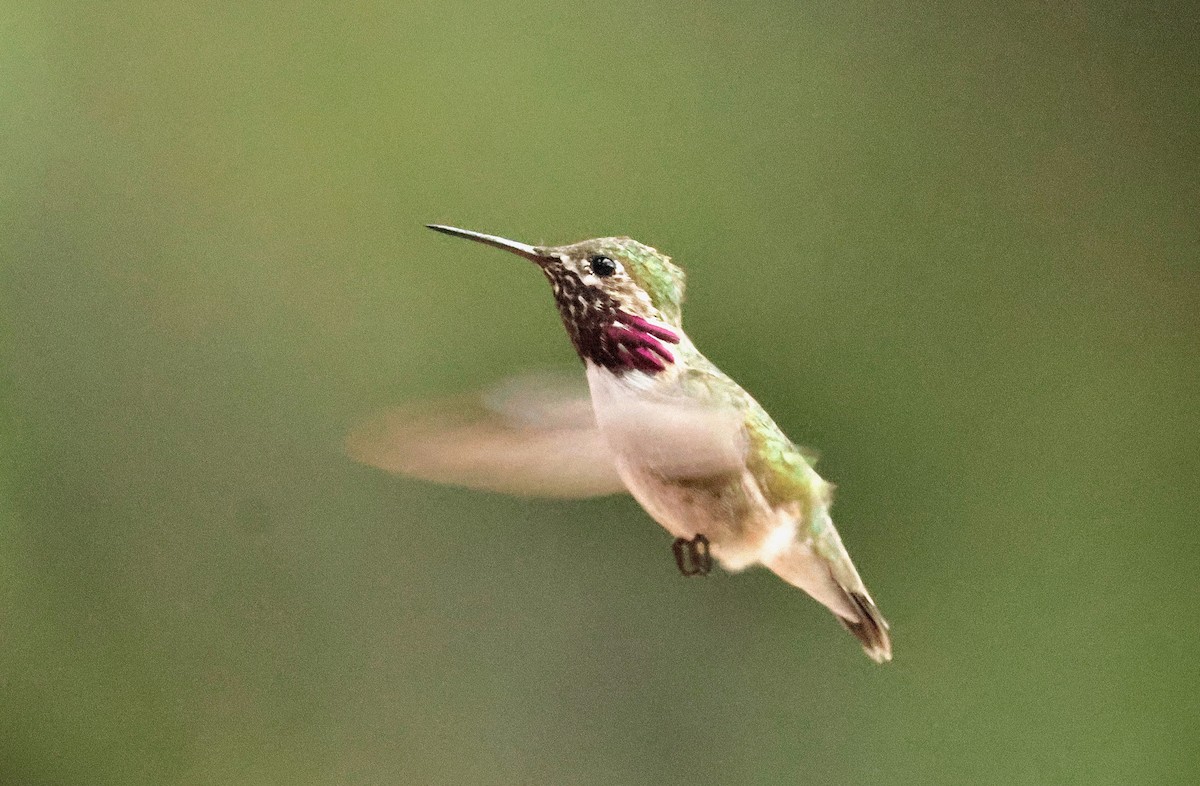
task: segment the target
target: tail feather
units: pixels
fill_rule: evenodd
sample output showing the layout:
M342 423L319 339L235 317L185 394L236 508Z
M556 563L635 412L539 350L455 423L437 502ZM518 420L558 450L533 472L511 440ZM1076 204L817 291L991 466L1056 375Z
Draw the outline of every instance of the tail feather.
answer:
M867 591L826 514L826 526L820 530L817 539L797 539L781 551L764 560L765 565L787 582L804 590L832 611L842 625L858 639L867 655L878 663L892 660L889 626Z
M879 664L892 660L892 653L888 624L871 598L863 593L848 591L847 594L854 604L858 613L858 618L853 621L838 614L838 621L860 641L866 654Z

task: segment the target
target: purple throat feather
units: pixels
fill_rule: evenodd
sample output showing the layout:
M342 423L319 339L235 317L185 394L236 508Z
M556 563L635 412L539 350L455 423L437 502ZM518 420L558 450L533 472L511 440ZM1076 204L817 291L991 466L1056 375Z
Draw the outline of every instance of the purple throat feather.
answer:
M637 370L649 373L661 372L676 361L674 355L662 342L677 344L681 341L678 333L638 316L617 311L612 322L604 328L603 333L607 344L615 348L615 352L601 353L607 355L601 365L618 370Z

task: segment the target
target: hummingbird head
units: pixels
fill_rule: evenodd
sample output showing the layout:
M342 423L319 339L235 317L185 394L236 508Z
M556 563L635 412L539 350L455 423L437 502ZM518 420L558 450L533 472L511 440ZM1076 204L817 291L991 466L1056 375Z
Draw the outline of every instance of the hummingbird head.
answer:
M678 344L681 338L681 310L686 276L666 255L627 237L596 238L568 245L536 247L499 237L443 225L428 225L431 229L454 236L466 238L515 253L537 264L550 282L562 321L580 358L618 373L634 370L652 374L666 370L676 359L666 344Z

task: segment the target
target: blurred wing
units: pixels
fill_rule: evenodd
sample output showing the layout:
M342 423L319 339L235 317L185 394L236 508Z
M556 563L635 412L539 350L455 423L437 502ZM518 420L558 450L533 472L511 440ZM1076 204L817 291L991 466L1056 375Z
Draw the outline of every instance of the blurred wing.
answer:
M512 494L554 497L589 497L627 491L618 475L612 454L595 424L590 397L578 377L570 384L561 376L544 374L510 379L481 396L415 404L386 411L354 431L346 440L346 452L354 460L397 474L443 483Z
M631 403L623 409L620 418L603 430L610 444L619 455L633 458L640 467L670 479L703 478L740 472L745 469L748 444L743 419L735 410L701 406L685 402L669 402L641 401Z
M625 461L668 479L702 478L740 472L745 469L749 444L744 415L731 403L710 397L689 395L682 391L664 391L640 389L613 375L598 370L589 372L601 419L601 428L613 451Z

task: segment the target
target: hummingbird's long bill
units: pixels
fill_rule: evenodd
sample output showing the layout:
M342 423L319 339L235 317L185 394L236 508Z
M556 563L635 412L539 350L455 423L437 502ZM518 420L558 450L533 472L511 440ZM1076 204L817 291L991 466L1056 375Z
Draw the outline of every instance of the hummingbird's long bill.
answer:
M547 258L543 255L538 253L537 249L530 245L493 235L440 224L426 224L427 228L452 236L473 240L493 247L509 251L526 258L536 263L541 263Z

